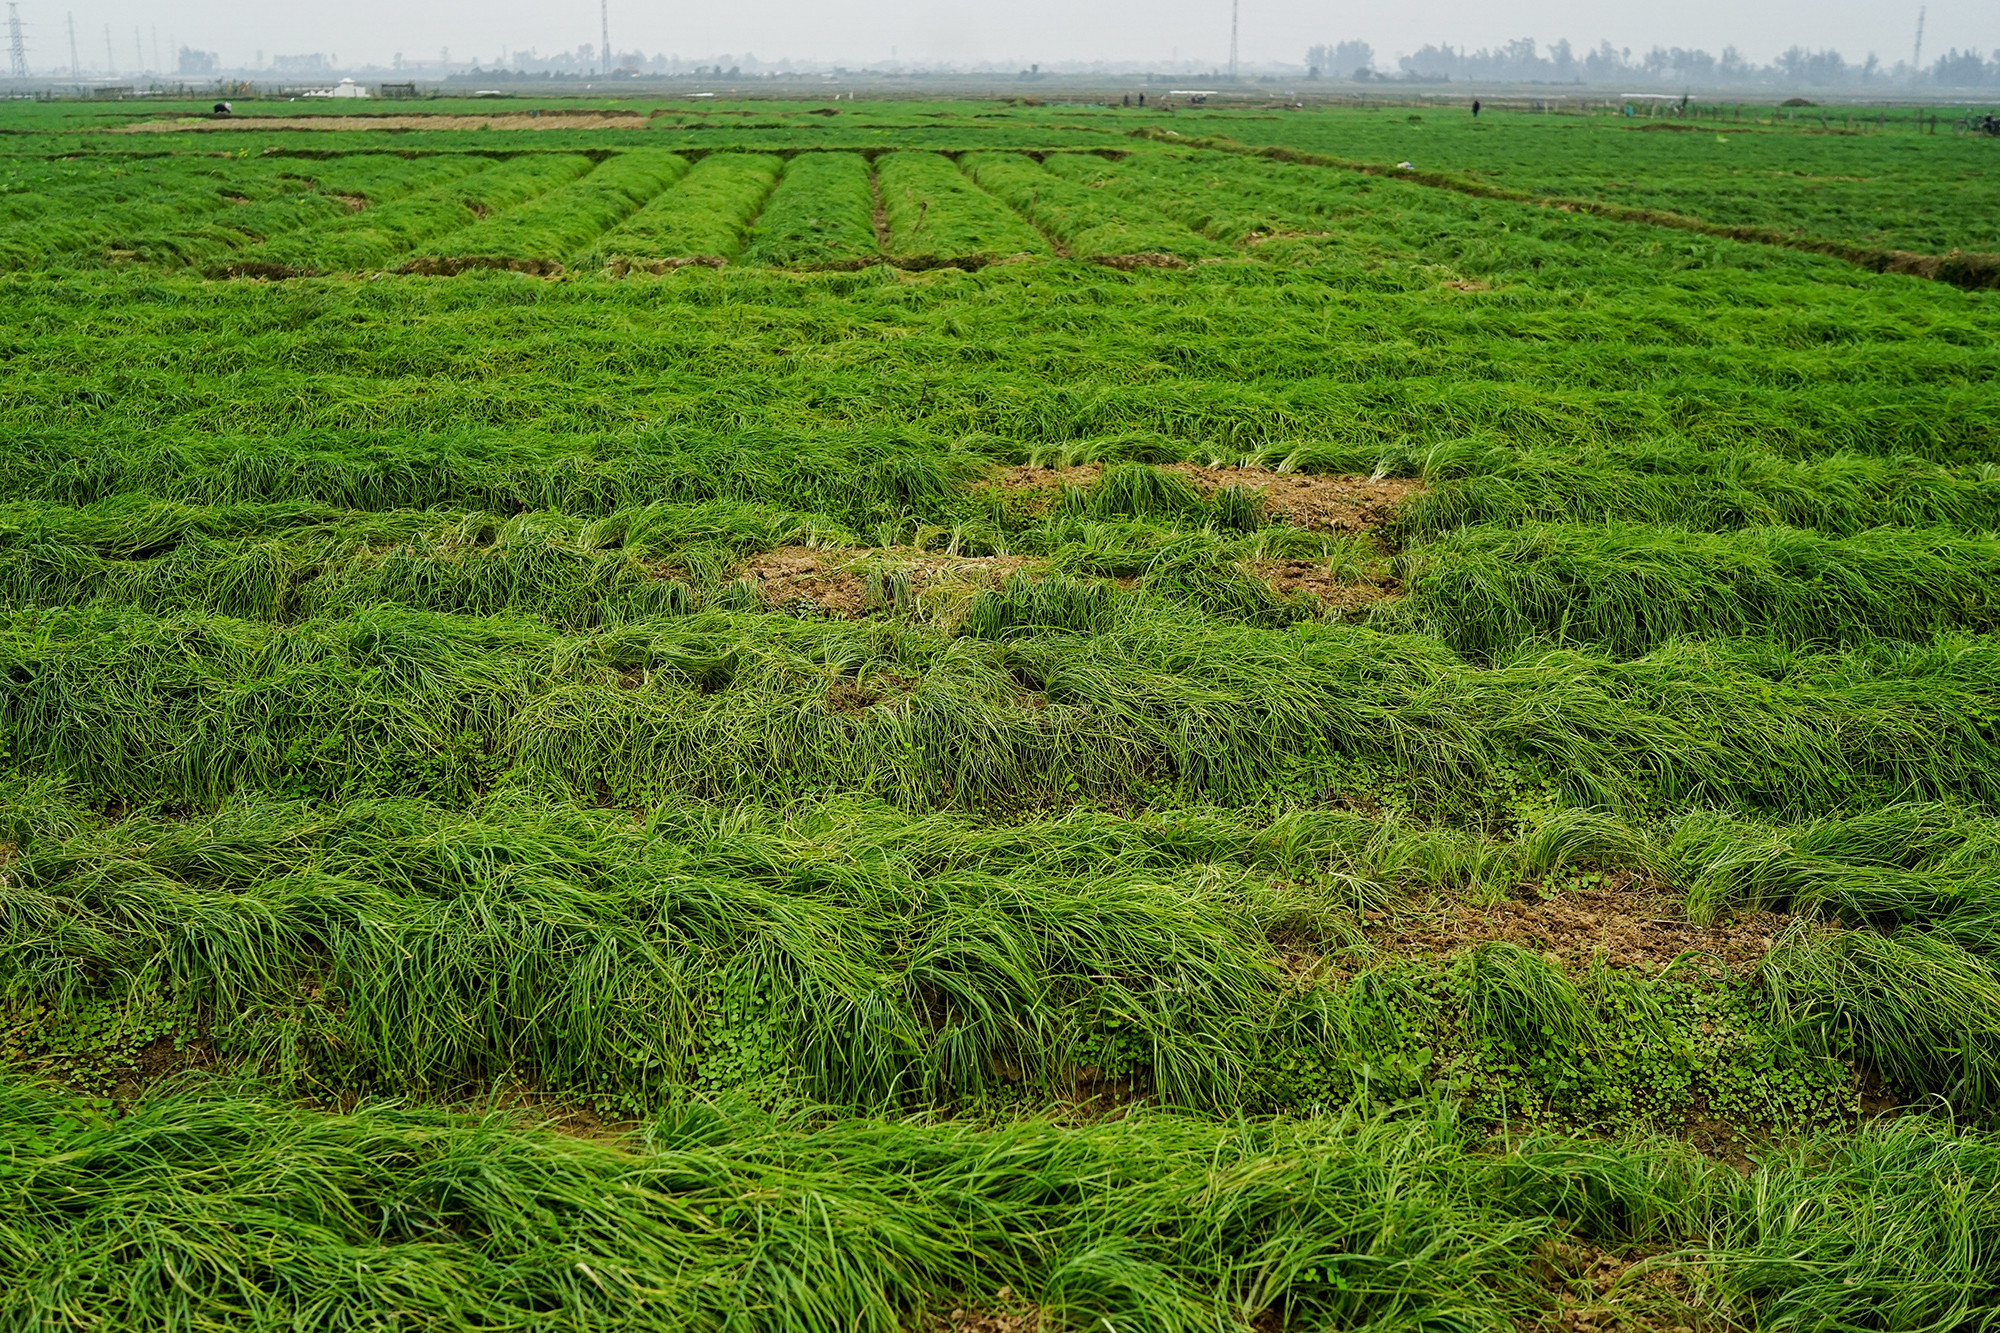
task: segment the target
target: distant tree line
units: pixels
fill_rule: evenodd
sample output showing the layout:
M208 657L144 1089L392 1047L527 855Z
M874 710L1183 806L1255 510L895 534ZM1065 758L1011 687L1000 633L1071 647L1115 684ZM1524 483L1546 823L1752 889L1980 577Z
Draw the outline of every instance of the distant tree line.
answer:
M1402 78L1417 81L1458 81L1592 83L1643 81L1662 84L1831 87L1921 83L1954 88L2000 87L2000 49L1985 57L1975 50L1951 50L1919 71L1905 62L1885 67L1873 53L1857 64L1831 49L1816 51L1795 45L1764 66L1748 60L1732 46L1717 56L1705 50L1657 46L1636 57L1630 48L1615 48L1607 40L1592 50L1577 51L1566 38L1544 47L1531 38L1522 38L1494 48L1471 49L1433 43L1399 59L1395 75L1375 70L1375 52L1368 42L1346 41L1309 47L1306 62L1314 77L1344 80Z

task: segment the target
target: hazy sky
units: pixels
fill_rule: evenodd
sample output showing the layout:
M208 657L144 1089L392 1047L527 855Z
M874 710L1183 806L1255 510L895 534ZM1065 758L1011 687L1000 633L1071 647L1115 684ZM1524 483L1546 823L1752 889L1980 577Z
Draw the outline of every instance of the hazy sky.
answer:
M611 0L612 46L698 58L725 53L857 64L890 60L1019 63L1077 60L1224 62L1228 48L1229 0L742 0L697 5ZM1910 56L1919 3L1865 3L1861 0L1688 0L1652 5L1586 3L1582 0L1405 0L1395 5L1317 4L1301 0L1242 0L1241 60L1299 62L1308 44L1358 38L1375 44L1379 67L1429 41L1482 47L1522 36L1593 46L1601 39L1640 51L1656 43L1720 50L1731 43L1760 63L1792 43L1835 47L1853 61L1873 50L1888 64ZM228 65L250 65L256 53L328 51L346 64L387 63L394 53L433 62L447 45L455 59L495 60L503 48L559 51L597 40L598 0L423 0L419 3L228 0L19 0L34 69L68 66L67 15L74 14L85 68L103 65L108 22L118 69L133 67L136 25L146 66L151 67L153 31L169 66L173 41L220 53ZM1929 0L1925 60L1952 47L2000 48L2000 4L1993 0Z

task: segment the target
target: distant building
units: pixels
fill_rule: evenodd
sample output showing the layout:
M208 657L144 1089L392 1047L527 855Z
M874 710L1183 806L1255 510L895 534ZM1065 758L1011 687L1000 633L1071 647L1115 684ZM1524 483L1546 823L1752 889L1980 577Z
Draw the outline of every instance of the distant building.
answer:
M354 99L368 99L371 95L367 89L355 83L353 79L347 77L334 86L307 90L300 95L309 98Z
M177 57L177 72L182 75L204 76L219 73L220 62L218 53L194 50L187 47L181 47Z

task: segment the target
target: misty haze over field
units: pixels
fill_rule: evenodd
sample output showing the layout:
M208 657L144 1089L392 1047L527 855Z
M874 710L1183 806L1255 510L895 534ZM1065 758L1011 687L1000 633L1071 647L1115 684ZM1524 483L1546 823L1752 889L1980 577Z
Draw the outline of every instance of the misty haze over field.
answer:
M434 79L502 71L543 78L700 75L731 79L830 71L1190 74L1227 71L1231 49L1231 0L1117 0L1092 6L1029 0L1007 5L915 0L751 0L699 10L613 3L537 4L451 0L418 8L368 0L275 7L248 1L19 0L25 63L30 76L251 77L268 81L387 71ZM1338 82L1393 79L1614 83L1638 80L1703 86L2000 87L2000 7L1983 0L1929 2L1919 51L1918 6L1794 0L1754 7L1698 0L1667 7L1610 7L1555 0L1484 6L1465 0L1420 0L1393 7L1330 8L1297 0L1244 0L1237 23L1242 74Z

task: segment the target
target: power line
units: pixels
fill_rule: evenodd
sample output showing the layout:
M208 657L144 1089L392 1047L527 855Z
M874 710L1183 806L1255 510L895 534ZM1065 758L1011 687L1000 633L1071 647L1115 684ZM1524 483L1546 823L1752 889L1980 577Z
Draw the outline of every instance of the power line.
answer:
M1238 23L1240 7L1240 0L1232 0L1232 13L1228 71L1231 81L1236 80L1238 73Z
M608 31L608 0L600 0L601 37L602 45L601 61L603 74L608 76L611 69L611 55Z
M1923 39L1923 32L1927 10L1927 6L1920 6L1912 63L1913 72L1921 69L1921 55Z
M18 12L18 4L10 0L8 7L8 17L10 48L10 77L16 80L24 80L28 75L25 44L22 25Z
M111 26L107 23L104 30L107 56L107 62L106 71L107 75L115 75L115 59L112 41Z
M77 49L76 32L73 11L68 13L67 19L70 53L72 58L71 71L71 78L81 80L80 60Z

